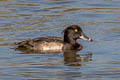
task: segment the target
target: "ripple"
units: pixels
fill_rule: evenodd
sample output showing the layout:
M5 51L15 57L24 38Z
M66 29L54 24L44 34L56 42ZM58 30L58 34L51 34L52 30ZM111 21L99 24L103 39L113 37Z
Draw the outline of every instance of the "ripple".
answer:
M115 68L111 67L107 67L104 69L113 70L120 70L120 68Z
M66 12L79 11L86 11L90 12L93 11L91 12L104 13L119 13L120 11L119 12L118 10L120 10L120 8L70 8L65 10L62 12ZM114 10L117 10L117 11L112 11ZM105 11L108 10L110 11Z

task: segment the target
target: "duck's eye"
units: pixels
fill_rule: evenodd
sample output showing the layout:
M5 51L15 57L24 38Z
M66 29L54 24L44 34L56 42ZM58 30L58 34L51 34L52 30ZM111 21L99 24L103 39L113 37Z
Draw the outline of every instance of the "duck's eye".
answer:
M74 29L75 32L78 32L78 29Z

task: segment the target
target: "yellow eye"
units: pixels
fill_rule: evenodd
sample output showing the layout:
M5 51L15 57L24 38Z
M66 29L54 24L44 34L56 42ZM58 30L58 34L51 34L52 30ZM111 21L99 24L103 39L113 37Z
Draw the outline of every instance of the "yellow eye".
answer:
M78 29L74 29L75 32L78 32Z

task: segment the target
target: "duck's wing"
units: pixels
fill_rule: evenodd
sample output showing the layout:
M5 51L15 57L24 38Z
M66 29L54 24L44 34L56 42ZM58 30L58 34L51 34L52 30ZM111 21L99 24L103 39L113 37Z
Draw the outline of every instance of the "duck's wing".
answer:
M21 42L15 43L17 49L18 48L23 48L32 49L37 42L38 44L44 41L49 42L63 42L63 38L61 37L53 37L49 36L51 37L43 37L32 39L26 40Z
M33 43L34 43L32 39L30 40L26 40L21 42L15 43L16 47L16 49L19 48L29 48L33 47Z

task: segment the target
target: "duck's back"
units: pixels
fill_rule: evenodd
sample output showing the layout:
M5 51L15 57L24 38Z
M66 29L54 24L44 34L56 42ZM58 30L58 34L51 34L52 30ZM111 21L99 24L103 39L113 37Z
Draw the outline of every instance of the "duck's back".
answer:
M26 40L15 44L18 45L16 47L17 49L22 48L33 50L40 51L45 52L43 51L47 52L45 51L50 52L50 51L55 52L61 52L63 47L63 38L61 37L42 37L33 39L29 40Z

